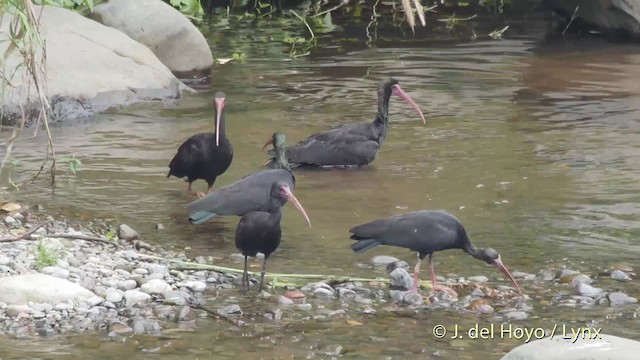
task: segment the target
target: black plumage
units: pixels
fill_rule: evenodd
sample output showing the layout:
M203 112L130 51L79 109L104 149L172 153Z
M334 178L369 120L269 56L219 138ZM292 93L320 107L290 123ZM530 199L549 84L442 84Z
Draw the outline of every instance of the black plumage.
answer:
M265 146L272 143L277 155L274 169L263 170L249 175L231 184L213 191L203 198L195 201L187 206L190 214L189 221L194 224L201 224L217 216L227 216L231 215L240 216L252 211L268 211L270 202L270 190L274 182L285 182L293 192L295 185L295 178L284 155L286 144L286 136L282 133L276 132Z
M390 97L396 94L412 106L420 116L423 122L426 123L424 116L417 105L400 87L397 80L390 78L380 83L377 91L378 97L378 109L376 117L373 122L346 124L312 135L296 144L287 148L286 155L289 162L292 166L348 167L363 166L374 161L386 136L388 127L388 109ZM273 157L276 152L269 152Z
M521 289L502 262L499 254L493 248L479 249L471 243L463 226L457 218L447 212L424 210L392 216L356 226L350 229L351 239L358 241L352 245L352 250L358 254L381 245L387 245L407 248L418 253L419 259L414 269L414 283L412 291L417 291L421 261L428 255L429 270L434 290L451 290L444 287L436 287L435 275L432 260L432 254L437 251L452 249L461 249L475 258L497 267L512 283L521 294Z
M275 182L270 189L270 198L269 207L267 212L259 211L250 212L242 216L237 226L235 240L236 247L241 251L244 256L244 271L242 281L242 290L248 290L249 281L248 276L248 256L255 257L258 252L263 253L264 257L261 274L260 287L260 292L263 286L267 260L270 256L279 246L281 239L281 230L280 223L282 216L282 206L287 200L292 202L297 209L301 212L311 227L310 221L304 209L292 193L287 183L283 182Z
M181 178L186 177L188 184L187 192L191 195L196 195L203 198L205 194L201 192L194 193L191 189L192 182L201 179L206 181L208 185L208 191L211 191L217 177L224 173L229 167L233 158L233 149L231 144L225 134L225 118L224 111L226 96L223 92L216 92L214 101L215 107L216 129L215 133L200 133L192 136L183 143L179 148L176 154L169 164L169 171L167 177L174 176Z

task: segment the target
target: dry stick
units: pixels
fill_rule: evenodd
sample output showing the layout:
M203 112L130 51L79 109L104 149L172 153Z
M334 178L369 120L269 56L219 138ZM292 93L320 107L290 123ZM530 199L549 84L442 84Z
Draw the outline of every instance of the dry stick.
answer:
M317 17L333 11L347 4L348 4L349 0L343 0L341 3L335 6L334 7L321 12L313 15L309 17Z
M191 307L197 309L202 310L213 316L226 321L230 323L239 327L245 326L245 322L239 319L236 319L232 317L227 315L223 315L208 309L201 305L191 305Z
M79 240L93 242L98 242L114 246L120 249L120 246L113 242L96 237L82 235L66 234L50 234L45 236L48 238L61 238L75 240ZM45 223L41 223L22 235L12 236L0 238L0 243L5 242L13 242L23 240L31 240L29 241L37 240L36 238L32 237L33 233L41 227L45 225Z
M565 28L562 33L563 36L565 36L566 31L567 31L577 16L577 13L579 9L579 5L578 7L577 5L572 16L571 17L569 22Z
M317 279L337 281L356 281L369 283L374 282L389 283L390 279L380 278L357 278L345 276L318 274L295 274L273 273L266 273L265 276L276 279L281 278L304 279ZM202 264L177 260L163 258L158 256L143 254L139 254L140 258L145 258L165 261L177 264L182 265L181 269L186 270L211 270L223 272L241 273L245 270L207 264ZM427 288L431 288L430 282L420 281L421 285ZM247 271L249 275L258 275L260 272Z

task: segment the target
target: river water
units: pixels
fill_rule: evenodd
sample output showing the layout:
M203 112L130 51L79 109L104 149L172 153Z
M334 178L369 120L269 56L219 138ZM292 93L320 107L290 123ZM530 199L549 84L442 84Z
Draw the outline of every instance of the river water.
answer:
M303 27L265 21L258 34L221 15L202 27L216 57L231 57L232 52L244 52L247 60L214 67L212 85L175 103L136 105L52 128L58 155L74 155L83 162L77 175L60 173L58 185L53 195L44 178L15 195L20 202L37 203L76 222L96 218L125 222L141 232L148 242L186 251L190 255L213 255L220 265L239 267L228 256L237 252L233 240L237 218L223 218L198 227L188 224L184 205L189 202L184 181L166 178L167 165L180 144L194 133L213 130L212 94L218 89L227 92L227 132L236 152L232 166L215 184L216 188L260 169L267 157L259 149L275 130L286 133L289 143L341 123L374 120L375 91L378 81L393 74L427 116L426 126L401 100L391 99L389 134L374 164L359 170L296 170L296 195L312 218L311 230L291 206L285 208L282 245L269 264L269 271L324 274L386 275L365 265L377 254L391 255L413 263L416 255L397 248L379 248L360 256L350 252L349 227L384 216L421 209L444 209L459 217L476 245L498 249L508 269L534 273L547 266L565 266L590 273L618 262L638 267L640 222L640 84L640 48L594 40L544 40L545 23L541 18L518 23L500 41L484 37L463 41L450 34L429 37L419 32L416 38L381 23L376 46L367 47L366 22L344 23L344 27L319 35L319 47L309 56L290 60L281 42L270 39L284 30L304 35ZM524 341L516 339L447 341L433 339L432 325L491 323L490 317L433 310L415 317L360 316L365 326L348 326L344 321L295 323L243 333L229 330L227 324L201 318L195 331L164 339L136 337L122 345L95 335L14 341L0 340L1 358L157 358L161 353L167 358L328 358L323 349L341 344L348 358L496 359ZM607 333L640 339L640 324L634 319L637 308L556 309L534 301L533 316L517 325L526 327L597 323ZM498 272L458 251L435 254L436 272L443 275L487 275L493 282L505 283ZM16 180L38 168L43 152L24 139L14 151ZM640 294L636 281L617 287L636 297ZM237 299L245 308L260 307L249 300ZM199 181L193 188L204 191L206 185ZM158 222L167 229L154 230Z

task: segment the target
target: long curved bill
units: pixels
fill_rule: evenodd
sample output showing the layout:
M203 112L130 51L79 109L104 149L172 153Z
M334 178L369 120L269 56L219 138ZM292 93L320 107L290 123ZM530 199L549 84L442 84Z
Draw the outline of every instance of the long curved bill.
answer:
M300 203L287 186L281 188L285 193L288 200L288 201L292 202L295 207L300 211L305 218L309 225L310 228L311 226L310 220L304 209Z
M394 84L392 88L392 95L395 95L400 97L401 98L411 106L418 114L421 118L423 122L423 124L427 124L426 123L425 117L417 104L413 101L409 95L404 92L398 84Z
M219 144L219 133L220 121L225 104L225 100L224 96L219 98L215 98L216 114L216 146L220 145Z
M494 259L493 265L501 271L510 281L516 288L518 292L518 293L522 295L522 291L516 281L510 273L502 262L499 256L495 261Z
M273 139L269 139L263 146L261 150L262 151L264 151L267 147L268 146L273 144Z

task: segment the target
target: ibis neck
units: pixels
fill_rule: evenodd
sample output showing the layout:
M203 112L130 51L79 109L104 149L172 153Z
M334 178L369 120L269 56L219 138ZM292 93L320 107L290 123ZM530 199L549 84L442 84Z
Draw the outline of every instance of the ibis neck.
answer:
M284 169L290 171L291 171L286 154L286 150L285 146L275 147L275 167L273 168L280 169Z
M484 261L483 257L482 256L482 249L479 248L467 241L462 247L463 251L464 251L476 259Z
M279 222L282 216L282 204L279 198L272 196L270 199L269 206L269 210L270 218L275 221Z
M376 126L382 126L386 127L388 124L388 110L389 102L391 94L382 93L378 95L378 109L375 121Z

